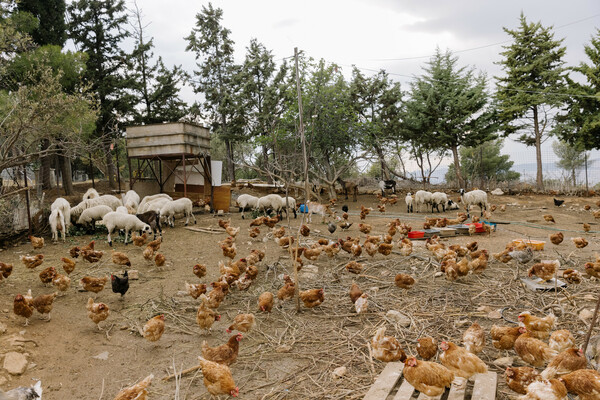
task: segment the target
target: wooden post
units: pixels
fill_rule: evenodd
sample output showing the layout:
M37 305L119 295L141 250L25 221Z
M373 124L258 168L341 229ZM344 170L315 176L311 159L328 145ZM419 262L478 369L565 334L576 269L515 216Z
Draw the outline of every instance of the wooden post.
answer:
M28 221L28 230L30 237L32 234L32 224L31 220L30 203L29 191L28 187L27 176L26 166L24 165L23 164L24 187L26 188L25 192L26 200L27 211Z

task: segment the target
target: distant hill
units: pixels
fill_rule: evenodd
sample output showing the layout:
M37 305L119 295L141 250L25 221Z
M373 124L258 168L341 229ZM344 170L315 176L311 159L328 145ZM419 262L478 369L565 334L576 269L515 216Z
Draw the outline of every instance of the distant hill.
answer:
M521 173L521 181L530 181L535 180L537 172L537 166L535 162L531 163L513 164L512 170ZM568 174L560 168L554 162L550 162L543 165L544 179L560 179ZM590 160L590 165L588 167L588 180L590 185L594 185L600 182L600 163ZM445 182L444 178L448 170L448 166L441 166L433 173L431 181L432 183L437 184ZM583 169L578 173L577 180L582 183L585 179L585 171ZM411 175L417 179L421 179L420 171L412 171Z

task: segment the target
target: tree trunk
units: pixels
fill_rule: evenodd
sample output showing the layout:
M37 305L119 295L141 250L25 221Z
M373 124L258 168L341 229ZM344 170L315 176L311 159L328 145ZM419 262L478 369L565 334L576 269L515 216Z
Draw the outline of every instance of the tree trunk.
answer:
M385 160L384 154L380 146L374 143L373 147L375 150L381 165L381 172L382 176L380 177L384 180L386 180L390 179L390 173L389 169Z
M233 160L233 145L230 140L226 139L225 142L226 147L227 165L227 169L228 177L231 182L235 181L235 166Z
M573 168L571 172L572 176L572 182L574 189L576 186L576 172L574 168Z
M534 130L535 136L536 156L537 168L536 184L538 190L544 190L543 174L542 167L541 141L541 133L539 129L538 112L537 106L533 107Z
M263 161L264 165L263 167L264 169L268 169L269 162L268 159L268 148L266 144L264 144L263 146L262 144ZM273 183L273 179L272 178L268 173L266 177L267 183Z
M452 149L455 171L456 178L459 185L459 188L465 189L465 184L464 180L462 176L459 157L458 152L458 146L453 146Z
M74 191L72 181L72 176L71 161L69 157L65 157L62 153L58 155L59 159L59 163L61 171L62 177L63 188L66 196L74 195Z
M116 189L116 182L115 178L116 174L116 168L113 160L112 153L110 149L110 142L105 143L107 174L110 189Z
M42 183L42 189L47 190L52 188L50 178L50 172L52 161L52 156L46 155L40 158L41 163L39 175ZM42 152L48 149L50 145L50 141L47 139L43 139L41 146Z

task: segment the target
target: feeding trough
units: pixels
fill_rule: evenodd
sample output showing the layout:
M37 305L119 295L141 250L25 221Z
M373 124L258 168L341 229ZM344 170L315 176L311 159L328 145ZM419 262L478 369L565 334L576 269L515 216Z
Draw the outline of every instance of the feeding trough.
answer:
M529 289L535 292L539 292L552 291L559 288L566 288L567 284L559 279L555 281L555 277L547 281L543 281L542 279L535 277L537 278L521 278L521 280L525 285Z

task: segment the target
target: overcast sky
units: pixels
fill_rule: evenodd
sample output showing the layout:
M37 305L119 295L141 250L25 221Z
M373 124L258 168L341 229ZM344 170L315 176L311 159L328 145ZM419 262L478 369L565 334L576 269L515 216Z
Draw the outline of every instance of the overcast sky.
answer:
M569 66L586 60L583 47L600 26L600 1L596 0L520 0L487 1L477 0L422 0L418 1L384 0L307 0L294 2L282 0L212 0L213 6L223 9L224 15L222 24L229 29L236 46L236 61L241 62L245 55L245 48L254 37L274 53L275 59L291 56L296 46L309 56L337 63L349 74L352 64L364 69L366 75L372 70L384 69L407 90L411 77L421 73L421 67L439 46L443 51L447 48L459 56L459 65L471 65L484 72L491 78L501 73L499 67L493 63L500 60L499 53L510 38L501 28L517 28L521 11L531 21L540 21L545 26L554 26L555 38L563 38L567 51L565 60ZM194 0L136 0L148 25L146 36L154 36L155 54L162 56L167 65L180 64L190 73L195 67L194 54L184 51L187 43L184 39L195 25L195 15L209 2ZM507 142L505 150L513 154L535 154L533 149ZM195 98L192 90L186 89L184 93L185 100L192 102ZM133 0L126 0L130 7Z

